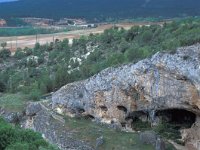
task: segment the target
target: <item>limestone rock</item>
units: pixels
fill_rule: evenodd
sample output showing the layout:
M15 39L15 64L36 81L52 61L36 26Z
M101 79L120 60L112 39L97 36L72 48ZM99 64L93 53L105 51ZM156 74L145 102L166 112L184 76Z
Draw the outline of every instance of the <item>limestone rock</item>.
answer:
M158 137L156 141L156 144L155 149L158 150L165 150L166 148L165 147L165 143L162 139Z
M41 105L40 103L33 102L29 104L26 109L26 115L29 116L33 116L37 114L38 112L42 110Z
M24 119L24 115L23 112L14 112L8 111L5 109L0 107L0 116L4 118L7 122L15 124L17 124Z
M96 149L104 143L104 137L102 136L96 139Z
M130 64L115 68L109 68L104 70L98 74L86 80L69 84L63 87L52 95L53 108L62 106L63 109L68 109L81 110L97 118L103 119L108 121L114 119L123 121L127 115L131 112L142 110L147 110L156 109L154 110L173 108L181 108L200 114L200 44L188 47L179 48L175 54L163 53L157 53L152 58L143 60L135 64Z
M143 120L147 120L146 116L149 116L151 121L155 121L154 114L155 116L157 110L176 109L183 109L195 113L198 117L200 114L200 44L193 45L193 46L178 48L175 54L165 53L158 53L151 57L152 58L145 59L135 64L129 64L114 68L112 67L104 70L98 74L86 80L72 83L64 86L52 95L52 105L54 109L59 108L63 110L59 112L68 112L68 110L74 110L75 113L80 110L86 114L96 119L108 124L112 124L114 122L121 123L122 127L126 125L129 118L134 116L136 112L138 112L146 114L139 117Z
M157 138L157 134L153 131L146 131L141 133L140 134L140 139L143 143L147 144L151 144L155 146L156 148Z
M182 139L186 144L186 148L187 146L189 150L190 148L188 147L193 147L193 149L195 149L199 150L200 148L200 117L197 117L196 122L197 123L193 124L192 128L188 129L185 129L181 130L182 135Z
M64 119L60 116L53 112L52 109L47 106L46 107L46 102L38 102L34 103L30 103L27 108L26 110L26 114L28 114L27 118L26 118L25 122L21 122L21 127L26 128L33 129L33 130L41 133L43 137L44 138L48 141L53 144L55 144L62 150L93 150L93 148L87 143L83 141L79 140L72 136L74 131L73 131L69 129L65 126Z

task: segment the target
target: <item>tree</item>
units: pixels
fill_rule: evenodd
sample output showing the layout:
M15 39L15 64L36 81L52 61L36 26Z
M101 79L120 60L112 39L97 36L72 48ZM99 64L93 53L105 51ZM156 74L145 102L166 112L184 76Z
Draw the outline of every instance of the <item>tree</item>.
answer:
M137 25L136 27L132 27L131 29L127 31L126 36L125 36L127 41L132 41L139 33L139 28Z
M27 47L26 48L25 46L24 51L26 55L27 56L33 55L31 54L33 53L32 49L31 49Z
M1 47L4 49L7 45L6 41L5 43L4 41L2 44L1 42Z
M120 53L116 53L114 54L107 59L107 65L110 66L122 64L124 61L124 55Z
M61 45L62 49L67 50L69 49L69 40L68 39L64 39L61 43Z
M147 43L150 42L153 36L153 34L150 30L146 30L146 32L145 30L141 36L141 39L143 43Z
M35 51L36 50L40 49L40 43L37 42L34 47Z
M21 48L17 48L16 52L15 53L14 57L18 59L22 59L24 56L25 58L25 54L26 55L24 51L23 52Z
M12 52L8 49L2 49L4 50L0 51L0 58L6 59L6 58L10 57L11 53Z
M143 49L137 46L134 46L130 48L125 52L125 56L128 62L134 61L135 62L141 59L141 57L142 59L144 54L143 53Z
M6 89L6 87L4 83L0 81L0 92L4 92Z

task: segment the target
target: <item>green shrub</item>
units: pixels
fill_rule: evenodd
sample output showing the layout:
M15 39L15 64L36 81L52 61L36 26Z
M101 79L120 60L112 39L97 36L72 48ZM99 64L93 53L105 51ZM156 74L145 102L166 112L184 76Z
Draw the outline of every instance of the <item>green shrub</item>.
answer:
M181 139L181 135L180 131L176 128L176 125L171 124L164 122L159 123L155 128L154 126L154 130L162 136L168 139L177 140L177 139Z
M33 89L30 91L30 95L29 93L28 98L31 100L37 101L40 100L41 95L41 91L38 89Z
M15 53L14 57L18 59L21 59L25 57L26 55L26 54L22 49L18 48Z
M139 131L143 131L151 129L151 124L147 121L144 122L139 119L138 119L134 121L132 125L133 129Z
M0 82L0 92L4 92L6 90L6 86L1 80Z
M44 149L49 150L53 150L57 149L55 148L49 144L42 138L41 134L40 134L31 130L26 130L19 128L14 127L7 123L2 119L0 117L0 150L38 150L43 148Z
M1 127L0 130L0 149L3 150L9 145L15 143L13 142L17 142L16 141L18 137L17 138L17 133L15 129L14 131L14 128L8 125L5 125Z
M0 51L0 58L6 59L6 58L10 57L11 53L12 52L8 49L4 49Z
M15 143L10 145L4 150L31 150L29 148L29 144L27 143Z

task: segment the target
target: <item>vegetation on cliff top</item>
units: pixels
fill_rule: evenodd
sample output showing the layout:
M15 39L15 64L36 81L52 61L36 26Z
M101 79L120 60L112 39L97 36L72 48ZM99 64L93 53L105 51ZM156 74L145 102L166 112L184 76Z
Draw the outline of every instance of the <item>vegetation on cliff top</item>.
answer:
M108 67L124 64L131 62L135 63L140 60L149 57L159 51L167 51L175 50L177 47L191 45L200 41L200 18L190 18L183 20L178 20L171 23L165 24L162 26L157 25L145 26L140 27L136 26L127 31L122 28L113 27L112 29L106 30L103 34L95 35L90 35L87 37L82 37L73 41L73 45L70 47L67 39L62 41L56 40L55 43L48 43L45 45L41 45L37 43L33 49L27 48L17 50L14 56L10 56L9 50L4 48L0 53L0 92L15 93L21 92L28 96L28 99L39 100L41 95L55 91L65 84L87 78L95 74Z

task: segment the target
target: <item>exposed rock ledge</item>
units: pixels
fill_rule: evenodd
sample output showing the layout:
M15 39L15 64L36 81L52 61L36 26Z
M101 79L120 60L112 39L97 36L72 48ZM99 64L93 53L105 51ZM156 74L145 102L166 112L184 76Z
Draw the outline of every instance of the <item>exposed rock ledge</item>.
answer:
M110 124L116 123L120 125L128 127L131 122L130 118L139 113L143 113L153 122L155 119L157 111L177 109L178 110L186 110L195 114L195 119L199 117L200 113L200 43L189 47L179 48L175 54L163 53L157 53L151 58L143 60L135 64L130 64L115 68L109 68L104 70L98 74L86 80L69 84L63 87L53 94L52 100L54 109L55 109L60 113L66 114L71 113L78 113L103 122ZM200 137L199 127L195 124L192 128L198 128L192 138L188 139L187 143L192 143L194 147L198 148ZM186 130L184 134L190 134ZM186 116L180 116L180 118L184 118ZM143 118L145 121L145 116Z

